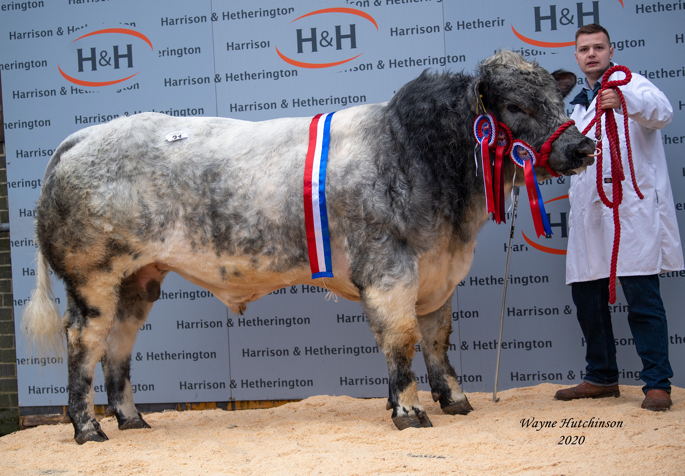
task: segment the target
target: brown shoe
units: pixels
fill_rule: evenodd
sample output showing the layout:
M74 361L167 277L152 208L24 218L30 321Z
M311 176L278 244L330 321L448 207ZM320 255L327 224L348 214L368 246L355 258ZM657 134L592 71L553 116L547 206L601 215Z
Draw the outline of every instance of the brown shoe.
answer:
M653 411L665 411L669 409L672 405L672 401L668 392L664 390L660 389L652 389L647 391L646 396L642 403L641 407Z
M575 399L586 398L620 397L620 393L618 385L602 386L592 384L585 381L576 386L557 391L554 398L558 400L562 400L566 401Z

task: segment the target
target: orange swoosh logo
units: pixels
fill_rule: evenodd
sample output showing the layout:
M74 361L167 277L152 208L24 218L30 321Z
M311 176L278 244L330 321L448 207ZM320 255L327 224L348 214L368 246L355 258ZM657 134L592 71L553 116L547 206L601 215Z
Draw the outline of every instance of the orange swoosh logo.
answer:
M346 63L355 59L361 56L361 54L342 60L334 62L324 63L311 63L298 61L294 59L290 58L285 55L277 48L276 49L277 53L281 59L294 66L306 68L324 68L328 67L335 66Z
M531 239L522 231L523 239L530 245L537 249L546 253L554 254L559 255L563 255L567 254L566 250L553 248L542 245L537 243ZM559 200L568 199L568 193L548 200L543 203L547 204Z
M563 42L546 42L533 39L525 36L521 34L512 26L512 30L515 35L522 41L529 44L540 47L550 48L554 48L571 46L575 46L575 41Z
M558 255L565 255L567 254L566 250L553 248L542 245L535 242L529 238L527 236L523 231L522 236L527 243L533 247L543 252Z
M564 195L562 195L558 197L550 199L550 200L543 202L546 204L559 200L566 199L568 199L568 194Z
M319 14L330 13L340 13L351 14L359 16L364 18L371 22L376 28L378 31L379 26L373 17L367 13L363 11L351 8L326 8L307 13L291 21L291 23L299 20L306 17Z
M107 28L85 34L73 40L75 42L81 39L91 36L101 34L124 34L136 37L142 40L148 44L152 50L154 49L151 42L147 36L137 31L131 29L121 28Z
M120 79L108 81L99 82L87 81L78 79L71 76L66 73L58 66L58 70L65 79L71 82L82 86L93 87L106 86L116 84L127 80L137 75L139 73L135 73L129 76Z

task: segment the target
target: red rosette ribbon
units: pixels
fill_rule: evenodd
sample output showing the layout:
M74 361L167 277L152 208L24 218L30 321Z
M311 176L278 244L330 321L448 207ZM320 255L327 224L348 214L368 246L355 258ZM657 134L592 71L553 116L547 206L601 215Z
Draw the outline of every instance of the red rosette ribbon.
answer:
M486 205L486 209L488 213L496 214L495 200L493 190L492 166L489 149L495 144L496 136L496 124L493 118L490 114L480 114L474 121L473 129L475 138L481 147L481 157Z
M497 224L505 222L504 202L505 204L504 192L503 167L504 157L510 153L513 139L510 129L504 124L498 121L496 133L494 173L494 194L495 208L494 219Z
M524 168L524 176L532 218L534 223L535 231L537 236L551 236L551 228L541 196L534 169L536 158L535 149L525 142L521 140L515 140L512 144L510 155L511 160L519 167Z

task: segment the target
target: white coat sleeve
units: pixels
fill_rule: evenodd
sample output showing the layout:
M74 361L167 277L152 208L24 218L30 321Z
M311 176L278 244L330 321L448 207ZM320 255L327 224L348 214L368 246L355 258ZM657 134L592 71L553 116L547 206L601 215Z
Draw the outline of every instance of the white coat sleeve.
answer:
M629 84L620 88L624 95L629 116L633 120L637 122L642 126L651 129L661 129L671 122L673 114L672 106L664 93L648 80L641 76L633 74L633 78Z

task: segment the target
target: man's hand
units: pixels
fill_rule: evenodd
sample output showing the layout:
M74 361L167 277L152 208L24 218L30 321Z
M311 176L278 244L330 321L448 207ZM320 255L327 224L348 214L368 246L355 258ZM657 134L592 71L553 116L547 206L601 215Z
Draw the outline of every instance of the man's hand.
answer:
M615 90L611 89L607 89L600 92L597 99L601 109L611 109L620 108L621 104L618 95Z

